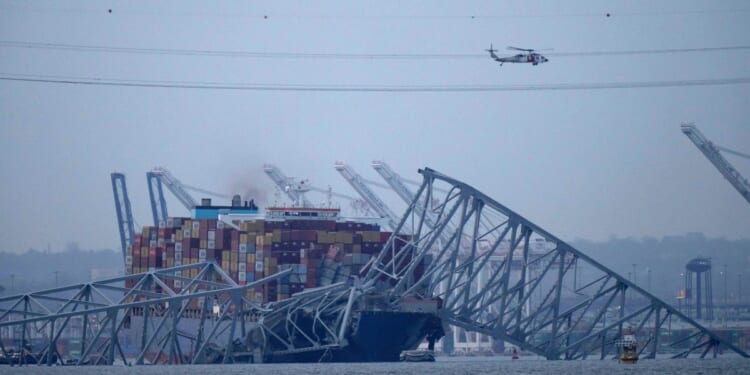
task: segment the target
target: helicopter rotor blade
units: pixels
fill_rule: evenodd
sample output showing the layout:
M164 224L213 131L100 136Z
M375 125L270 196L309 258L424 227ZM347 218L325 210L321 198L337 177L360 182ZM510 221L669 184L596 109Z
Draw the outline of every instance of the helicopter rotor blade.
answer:
M510 46L506 47L510 50L515 50L528 52L532 52L535 50L533 49L526 49Z

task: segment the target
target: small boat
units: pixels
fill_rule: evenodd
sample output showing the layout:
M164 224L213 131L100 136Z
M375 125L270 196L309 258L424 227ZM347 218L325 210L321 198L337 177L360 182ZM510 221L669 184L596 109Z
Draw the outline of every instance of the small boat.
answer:
M434 351L430 350L407 350L400 353L400 361L405 362L434 362L435 358Z
M617 342L616 341L616 345L621 348L621 353L619 358L619 362L623 364L633 364L637 363L638 359L637 341L634 333L632 329L628 329L628 331L624 334L622 339Z

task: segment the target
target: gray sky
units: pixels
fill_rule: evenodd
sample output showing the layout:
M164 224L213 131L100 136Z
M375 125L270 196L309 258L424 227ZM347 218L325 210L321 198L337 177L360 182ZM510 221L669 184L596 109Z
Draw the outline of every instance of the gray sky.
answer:
M119 248L109 172L126 172L136 221L142 225L151 223L144 172L155 166L165 166L185 183L227 193L250 186L271 196L272 186L261 170L264 162L274 163L289 175L309 178L316 185L355 195L333 168L335 160L346 161L367 178L378 179L369 162L383 158L401 175L418 180L417 169L427 166L467 182L561 238L601 240L611 236L663 236L697 231L729 238L748 238L750 207L679 130L680 121L692 121L714 142L739 151L750 152L750 85L558 91L554 90L482 92L316 92L188 89L51 84L0 80L0 250L21 251L31 247L58 249L75 240L84 248ZM487 57L414 59L283 58L76 51L0 46L0 73L169 82L215 82L233 84L352 85L497 85L667 81L750 77L750 50L565 57L554 53L674 49L750 45L750 8L745 1L584 1L352 2L93 2L0 1L0 41L27 42L133 48L284 53L371 54L482 54L491 42L505 54L504 46L549 49L550 62L539 66L507 64L501 67ZM750 178L750 160L727 156L742 173ZM399 213L403 208L394 195L378 189ZM169 197L170 214L188 214Z

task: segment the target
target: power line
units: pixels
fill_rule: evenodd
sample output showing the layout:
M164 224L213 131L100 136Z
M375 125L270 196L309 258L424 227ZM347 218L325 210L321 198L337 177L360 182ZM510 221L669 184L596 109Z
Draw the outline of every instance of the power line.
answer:
M349 14L337 13L270 13L238 11L222 11L218 12L208 11L186 11L179 8L168 11L142 10L123 7L125 8L114 8L114 13L108 14L129 15L140 15L164 17L214 17L248 19L255 19L265 21L278 19L325 20L335 19L348 20L444 20L482 20L511 19L542 18L582 18L621 17L668 16L727 14L738 14L750 12L750 9L743 8L723 9L665 10L631 11L620 11L616 9L605 9L601 11L583 12L539 12L495 13L485 14L481 13L447 14L394 13L390 14L353 13ZM0 9L7 11L53 13L75 13L102 14L113 8L104 7L85 8L77 7L52 8L48 6L40 8L6 5L0 5Z
M229 57L252 58L310 59L449 59L475 59L488 57L485 53L465 54L452 54L382 53L378 54L368 53L315 53L281 52L242 51L222 50L146 48L88 45L15 41L0 41L0 47L57 50L83 52L116 53L166 55ZM653 54L698 53L727 51L750 50L750 45L668 49L654 49L607 51L553 52L544 54L559 57L580 56L595 56Z
M738 46L711 47L695 48L667 49L653 49L633 50L611 51L599 51L575 52L545 53L545 55L560 57L577 56L605 56L628 55L651 54L691 53L698 52L708 52L729 51L746 50L750 49L750 46L744 45Z
M9 81L77 85L159 88L194 89L261 91L331 92L490 92L513 91L552 91L642 88L730 85L746 84L750 83L750 77L694 80L650 81L593 83L524 84L520 85L403 85L399 86L377 85L329 85L234 83L162 81L147 81L100 78L29 75L20 75L4 73L0 73L0 80Z

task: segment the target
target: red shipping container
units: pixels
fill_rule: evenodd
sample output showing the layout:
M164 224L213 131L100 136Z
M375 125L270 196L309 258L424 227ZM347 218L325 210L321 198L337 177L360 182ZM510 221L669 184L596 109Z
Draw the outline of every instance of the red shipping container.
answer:
M224 243L225 229L218 229L216 230L215 241L215 249L220 250L224 249Z
M208 234L207 236L208 230L208 226L206 223L202 223L200 226L199 233L199 239L206 240L208 239Z
M150 267L155 267L156 261L156 247L150 247L149 250L148 260L148 264L147 267L152 268Z

